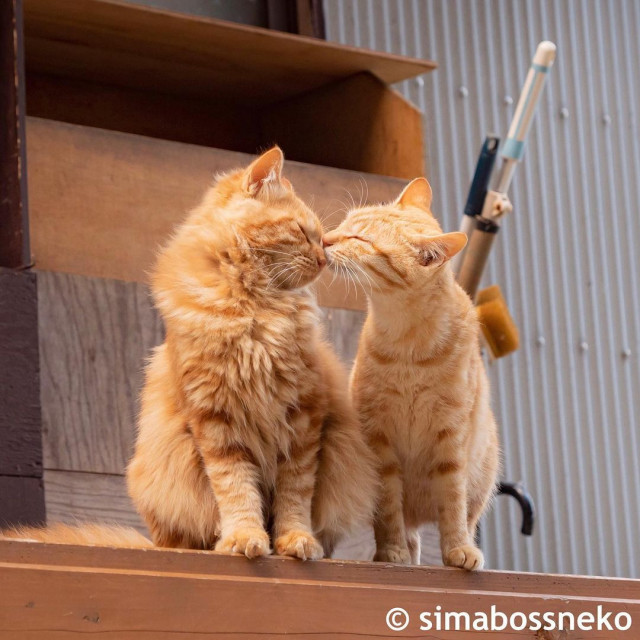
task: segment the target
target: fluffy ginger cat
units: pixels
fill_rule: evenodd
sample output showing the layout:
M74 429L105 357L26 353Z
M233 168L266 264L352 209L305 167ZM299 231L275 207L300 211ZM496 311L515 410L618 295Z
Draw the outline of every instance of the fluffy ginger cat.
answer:
M324 235L323 242L329 265L338 270L343 267L370 283L368 316L363 329L351 381L351 395L378 460L382 483L374 526L376 541L376 560L400 563L419 563L420 549L418 527L427 522L438 522L443 563L473 571L483 566L483 555L474 542L477 522L493 494L499 462L497 427L490 407L488 382L479 347L479 325L472 301L456 283L447 261L465 246L466 236L459 232L444 234L430 211L431 189L424 177L412 181L394 203L353 210L337 229Z
M166 325L166 341L155 350L147 369L134 456L127 470L128 492L149 527L155 545L167 547L208 548L255 557L270 553L270 531L275 553L311 560L330 553L337 540L353 527L371 520L376 490L375 463L348 397L346 376L334 353L322 337L314 298L307 288L325 264L319 219L295 194L289 181L282 176L283 153L276 146L244 169L222 176L160 254L152 281L153 296Z

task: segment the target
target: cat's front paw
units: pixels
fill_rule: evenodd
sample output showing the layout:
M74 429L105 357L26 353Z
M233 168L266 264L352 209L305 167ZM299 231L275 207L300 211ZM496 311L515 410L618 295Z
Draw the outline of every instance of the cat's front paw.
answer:
M294 530L276 538L274 546L276 554L296 557L302 560L315 560L320 559L324 556L323 548L311 533L301 530Z
M390 544L377 549L374 557L374 561L386 562L400 564L411 564L411 555L408 547L398 545Z
M264 530L257 528L240 528L221 538L215 546L215 550L227 553L241 553L250 558L254 558L270 554L270 543L268 534Z
M451 549L443 555L443 561L445 565L464 569L469 571L473 571L482 569L484 565L484 558L482 552L476 547L472 545L463 545Z

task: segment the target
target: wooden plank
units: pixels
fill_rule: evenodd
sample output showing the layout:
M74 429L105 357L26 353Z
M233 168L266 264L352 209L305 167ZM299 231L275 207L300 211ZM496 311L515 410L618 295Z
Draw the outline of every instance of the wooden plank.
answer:
M252 154L261 146L259 124L255 111L235 105L225 104L223 100L209 100L155 93L123 87L36 73L28 73L26 82L28 111L29 115L54 120L212 147L231 149Z
M132 450L138 394L142 384L141 368L151 349L163 340L162 323L143 284L38 271L39 340L44 456L46 469L82 471L96 473L122 474ZM323 309L327 335L347 365L353 359L364 316L363 312Z
M42 402L44 456L46 468L122 474L132 451L144 361L151 349L163 340L162 322L153 309L145 287L140 284L51 273L38 272Z
M196 16L172 13L117 0L25 0L27 70L85 79L106 84L184 95L227 96L250 105L273 103L363 71L369 71L388 84L435 69L435 62L364 50L310 38Z
M135 510L128 496L124 475L118 475L67 471L45 470L44 478L47 518L49 522L62 522L71 524L84 521L99 522L114 522L135 528L145 536L149 535L145 525Z
M32 551L26 548L17 562L1 561L0 574L4 588L0 608L0 637L44 640L98 632L102 638L178 638L239 636L249 638L286 637L349 638L376 637L421 637L419 612L441 610L489 613L493 605L508 616L516 612L596 612L599 605L615 613L623 611L636 618L640 613L639 582L628 581L626 597L615 597L606 591L595 597L557 592L554 576L539 576L536 593L521 592L519 585L520 574L472 574L442 570L441 577L454 575L459 588L433 586L423 568L384 566L375 580L352 579L359 566L328 562L304 563L273 558L252 562L243 558L219 557L220 565L229 569L217 572L184 570L190 552L131 550L132 566L122 569L106 568L88 560L90 553L99 558L109 550L71 548L73 553L61 546L21 543L25 547L47 547L48 554L37 564L28 561ZM408 612L411 625L401 633L389 629L384 621L388 610L400 606ZM172 567L141 568L141 564L161 554L171 554ZM507 630L493 632L492 637L514 639L534 637L530 630ZM429 637L440 640L462 637L458 631L430 631ZM624 631L606 631L607 640L617 640L632 637ZM275 565L283 568L278 578L261 576ZM202 570L214 553L197 555ZM241 567L248 575L232 575L232 567ZM61 564L58 557L66 552L69 562ZM0 558L6 546L20 543L0 543ZM549 636L559 638L583 637L568 634ZM510 590L496 589L507 581ZM363 562L365 572L374 567ZM422 578L421 585L410 578Z
M30 272L0 269L0 475L42 477L41 415L40 398L36 275Z
M0 218L0 267L22 268L30 265L26 172L24 120L25 112L23 44L22 23L22 0L4 0L0 5Z
M640 598L640 581L630 579L549 574L485 571L470 573L456 569L433 566L406 566L374 562L352 562L337 560L301 563L295 560L273 556L248 562L216 552L160 549L140 550L41 544L0 540L0 562L36 565L42 564L88 566L125 571L132 569L143 571L154 570L187 574L206 574L247 578L309 580L369 584L383 583L391 587L413 588L426 586L443 591L461 591L467 589L504 594L530 594L551 593L555 595L594 598L606 597L623 600L636 600Z
M424 174L422 115L418 109L371 74L360 74L278 104L267 111L263 121L265 139L277 140L295 158L306 162L410 179Z
M130 281L146 281L155 253L187 211L198 203L215 173L248 163L248 155L37 119L29 117L27 132L30 167L31 231L36 266L40 269ZM406 183L397 179L379 176L365 176L348 171L287 162L286 173L300 194L323 218L328 229L342 220L351 193L356 202L379 202L394 199ZM348 290L338 279L329 290L332 275L326 272L318 292L320 305L356 309L366 309L365 296Z
M18 476L8 476L0 475L0 528L12 525L38 525L44 523L46 519L44 490L42 478Z

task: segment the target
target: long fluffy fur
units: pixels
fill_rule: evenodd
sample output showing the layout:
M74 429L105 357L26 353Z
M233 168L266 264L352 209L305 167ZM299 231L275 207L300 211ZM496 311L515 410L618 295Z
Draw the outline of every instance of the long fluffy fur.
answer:
M76 525L71 525L60 523L53 523L45 527L17 527L5 530L0 533L0 538L26 540L36 542L90 546L101 546L139 548L148 548L153 547L152 542L132 528L120 526L115 524L87 523L80 523Z
M251 557L270 553L271 533L275 552L305 559L329 554L342 536L371 520L377 485L375 462L347 393L346 377L341 364L322 336L315 299L307 288L324 262L319 221L294 193L290 183L281 176L282 154L276 147L253 162L249 167L218 178L198 208L191 213L162 252L153 275L153 294L166 326L166 341L154 351L147 367L135 452L127 471L128 493L149 527L154 545L242 552ZM45 528L23 528L5 532L4 537L63 543L147 547L153 544L129 528L92 524L73 526L55 524Z
M315 279L324 261L320 223L281 176L281 152L272 149L244 170L222 176L160 254L153 278L153 296L166 324L166 342L156 349L147 368L134 457L127 470L129 493L151 532L154 543L161 546L207 548L241 552L251 557L268 553L271 542L276 553L312 559L326 553L343 534L372 516L376 480L373 461L346 392L343 368L322 337L314 299L306 286Z

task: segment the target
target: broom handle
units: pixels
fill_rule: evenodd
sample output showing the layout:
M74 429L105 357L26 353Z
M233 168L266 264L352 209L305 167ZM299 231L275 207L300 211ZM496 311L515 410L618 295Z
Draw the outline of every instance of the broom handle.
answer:
M500 218L512 210L507 194L517 164L523 156L526 137L530 127L549 71L555 59L556 47L552 42L543 41L538 46L524 84L501 154L503 160L496 188L487 192L481 214L473 219L474 223L466 250L456 270L458 282L473 300L474 299L496 235L499 230Z
M543 41L538 46L524 84L501 154L503 161L497 186L495 190L500 193L506 194L510 186L516 166L523 156L526 137L530 128L548 73L555 59L556 47L552 42Z

